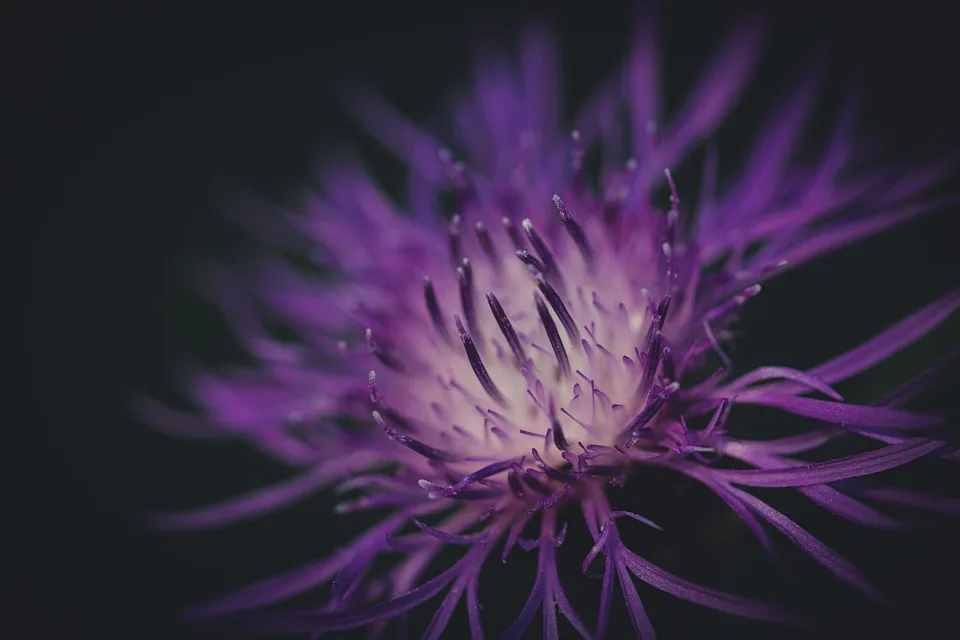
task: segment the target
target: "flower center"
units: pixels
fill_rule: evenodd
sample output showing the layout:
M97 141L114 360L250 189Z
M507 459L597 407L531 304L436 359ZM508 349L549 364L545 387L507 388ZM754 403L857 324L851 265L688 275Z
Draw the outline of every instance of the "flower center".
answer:
M477 222L471 235L464 232L462 219L455 217L450 226L451 276L424 278L423 308L413 317L395 320L402 324L395 347L403 346L400 360L368 334L369 347L386 367L371 372L371 397L376 409L375 419L389 435L417 453L424 473L442 467L452 477L473 472L484 463L516 463L523 459L544 466L583 470L591 459L598 470L618 455L625 462L623 448L636 446L653 437L654 416L677 387L672 381L673 360L663 331L670 302L668 293L655 297L647 288L662 287L662 245L652 237L630 239L628 253L614 246L596 212L582 226L555 195L559 223L540 232L527 219L518 227L505 217L499 234Z

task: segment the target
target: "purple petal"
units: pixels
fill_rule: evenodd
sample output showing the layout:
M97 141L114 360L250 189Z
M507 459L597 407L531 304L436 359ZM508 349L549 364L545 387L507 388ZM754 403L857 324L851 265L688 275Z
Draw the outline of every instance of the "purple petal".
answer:
M733 391L745 388L756 382L779 378L786 378L822 393L837 400L843 400L842 396L823 381L815 376L795 369L784 367L769 366L756 369L723 387L712 394L716 397L731 395Z
M897 488L879 487L860 487L854 484L851 491L866 499L941 513L953 516L960 516L960 499L956 498L935 495L924 492Z
M356 85L346 97L350 108L347 110L366 131L399 156L408 165L425 178L433 183L444 179L443 169L437 155L442 145L421 129L411 123L384 100L368 85Z
M886 213L873 215L867 218L836 225L828 231L819 230L787 250L778 252L778 258L788 261L785 268L793 268L815 257L898 225L922 214L954 203L956 198L948 197L915 204L906 205Z
M819 505L841 517L855 523L871 527L888 530L906 530L910 525L890 517L828 486L816 485L817 486L800 487L799 491L814 501Z
M808 374L829 383L839 382L865 370L911 344L926 334L948 317L960 306L960 290L956 290L916 312L857 347L809 371ZM786 394L799 392L803 389L796 384L780 383L762 388L768 393Z
M884 604L890 604L889 599L873 585L868 580L854 565L825 545L790 519L749 493L731 487L729 490L760 516L771 524L815 560L840 578L852 585L872 599Z
M736 457L747 455L761 455L770 454L789 455L803 452L820 447L830 440L846 433L842 430L832 427L826 427L802 434L766 441L723 439L723 453Z
M477 544L485 544L488 538L488 534L486 531L475 534L464 535L448 533L432 527L415 518L411 518L414 524L424 532L434 538L448 544L470 545Z
M616 519L620 517L628 517L660 531L663 531L663 528L650 520L633 512L627 511L614 511L610 513L611 519Z
M922 438L915 438L902 443L855 455L820 463L801 464L797 466L778 469L737 470L717 469L710 469L710 477L741 485L773 487L794 487L816 485L876 473L897 467L934 452L943 447L943 443Z
M744 394L737 398L738 402L776 407L795 414L840 425L844 427L851 426L904 429L913 429L935 427L944 420L940 414L923 413L860 405L848 404L811 398L790 396L748 396Z
M405 514L397 514L370 529L348 546L319 561L277 575L248 586L208 603L192 608L184 614L186 618L196 620L206 620L275 603L300 594L333 578L351 559L354 550L374 544L381 544L385 542L385 536L399 528L406 520Z
M640 579L658 589L682 599L707 607L735 615L766 621L798 623L804 621L799 616L778 607L705 587L685 580L649 562L624 548L624 563L629 570Z
M776 558L776 553L773 543L768 534L763 528L752 512L747 509L745 505L727 490L726 486L720 483L712 482L708 480L708 474L703 474L703 476L696 476L702 481L722 499L740 518L746 525L764 548L771 558Z
M321 630L330 631L350 629L367 625L380 620L390 619L410 610L436 596L462 571L461 562L453 566L427 582L404 594L370 606L366 606L334 612L312 611L278 612L260 613L237 616L237 621L247 631L281 633L306 633Z
M459 602L464 592L464 588L472 576L468 574L460 574L445 596L440 606L435 613L428 627L423 636L423 640L438 640L446 628L456 606Z
M890 407L901 406L923 391L933 382L941 376L946 370L960 359L960 348L956 348L934 364L882 399L877 402L877 406Z
M735 101L747 81L759 55L762 38L762 31L757 21L746 22L726 39L720 51L713 58L713 67L687 101L686 105L674 119L663 135L663 142L658 155L661 167L675 165L689 147L715 127Z
M608 563L613 563L616 569L624 600L633 626L639 638L655 640L656 635L649 617L644 608L631 575L628 571L624 560L620 557L622 550L613 557L608 556Z
M159 530L174 531L207 529L234 523L264 514L286 506L341 478L348 473L369 467L379 462L372 452L324 462L324 466L314 469L289 481L253 491L230 500L196 509L177 513L156 514L149 516L150 525Z
M478 581L475 575L468 584L467 591L467 607L471 637L471 640L484 640L484 634L480 614L480 603L478 597Z

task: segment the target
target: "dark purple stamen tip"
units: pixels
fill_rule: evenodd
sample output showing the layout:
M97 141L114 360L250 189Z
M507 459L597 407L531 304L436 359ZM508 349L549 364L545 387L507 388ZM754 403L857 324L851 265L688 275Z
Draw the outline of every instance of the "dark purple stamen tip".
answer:
M555 417L552 422L553 442L558 449L562 451L567 451L569 448L569 444L566 438L561 425Z
M592 270L593 266L593 256L592 249L585 234L580 226L567 210L559 195L555 194L553 200L559 211L561 220L567 232L571 237L576 245L589 269Z
M372 415L375 422L385 433L391 439L421 455L431 460L439 462L456 462L462 459L459 455L434 448L419 441L409 436L399 433L391 424L387 422L379 411L373 411Z
M658 327L662 330L665 323L671 300L671 294L667 291L663 296L658 304L657 309Z
M552 491L549 487L533 475L533 469L524 470L520 464L514 464L512 468L518 479L522 480L523 484L542 496L550 495Z
M526 356L517 334L509 319L505 313L499 301L493 292L488 290L485 294L491 310L505 339L510 347L515 357L518 366L522 366L526 360Z
M655 389L650 400L638 414L628 425L623 431L631 436L627 443L630 446L635 443L639 433L656 415L665 403L679 388L679 384L675 382L662 389Z
M474 291L472 266L467 258L463 258L461 265L456 270L457 277L462 309L470 332L479 340L480 335L477 323L477 317L475 309L475 295Z
M382 349L375 341L372 334L372 330L368 328L365 333L365 336L368 349L379 361L392 370L399 372L405 371L403 364L397 359Z
M430 277L426 276L424 279L424 291L425 303L433 325L438 334L448 343L452 340L451 339L440 310L439 305L434 286Z
M523 228L531 245L539 256L544 268L542 272L549 281L556 286L563 289L563 281L556 261L552 253L547 245L533 227L532 223L529 219L525 219L522 223Z
M517 471L511 471L508 476L508 484L515 496L521 499L525 499L526 494L516 472Z
M544 273L545 267L539 259L525 249L518 249L516 252L516 256L525 264L540 273Z
M571 342L575 344L580 341L580 335L576 324L564 303L557 292L546 280L542 275L536 275L536 281L539 289L554 310L561 322Z
M648 348L646 354L646 360L644 364L644 371L638 391L641 396L648 392L655 377L659 366L662 353L661 345L662 343L662 334L659 329L653 330L648 341Z
M492 239L488 231L483 223L478 221L475 226L476 236L481 249L495 270L499 271L501 264L495 247Z
M455 324L469 361L474 372L481 385L491 398L501 405L505 405L506 401L490 377L483 363L472 337L464 327L458 315L454 314L454 318Z
M562 376L566 376L570 374L571 370L568 356L554 321L545 303L540 295L534 292L534 299L541 322L546 332L558 362Z
M514 223L509 218L505 217L501 219L504 228L515 247L518 251L525 248L525 244L522 237Z

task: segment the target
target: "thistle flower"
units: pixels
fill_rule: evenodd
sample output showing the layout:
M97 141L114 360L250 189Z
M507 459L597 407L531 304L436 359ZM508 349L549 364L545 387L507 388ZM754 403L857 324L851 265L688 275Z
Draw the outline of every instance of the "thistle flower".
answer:
M617 582L638 637L654 637L633 579L699 605L760 620L794 622L791 611L687 581L647 561L620 530L623 517L660 528L642 514L616 509L613 489L644 465L669 469L706 485L739 516L763 545L772 549L766 522L841 580L881 603L887 598L856 567L749 491L750 487L789 487L850 522L893 529L901 524L867 503L879 502L957 514L960 504L944 497L848 481L932 455L958 459L937 430L943 417L900 408L941 370L946 360L875 405L848 404L833 387L916 341L960 307L960 290L950 293L855 348L807 371L768 365L734 377L728 347L740 309L761 291L761 281L943 204L919 195L943 175L945 167L915 172L851 172L853 103L846 104L818 165L798 167L788 161L815 93L818 69L809 74L762 129L740 179L722 194L715 193L716 156L708 152L697 208L685 207L669 170L719 123L747 80L760 48L760 28L749 22L732 35L680 114L660 122L655 31L647 21L620 76L603 86L575 119L573 135L559 135L557 52L546 32L535 30L523 39L518 66L494 56L482 58L473 87L455 98L445 139L463 152L449 152L433 134L408 122L367 88L355 90L351 105L361 124L409 166L408 202L402 208L389 201L356 163L340 161L321 172L322 190L303 211L245 220L284 250L308 248L333 277L314 278L277 259L251 274L212 270L209 289L258 365L231 373L198 375L192 386L205 421L153 403L143 406L152 421L187 435L233 434L303 471L294 480L205 509L156 517L163 529L196 529L224 525L270 512L327 486L361 495L339 503L338 512L386 508L386 518L323 560L258 583L191 611L196 619L232 618L248 632L311 633L382 625L445 593L424 637L438 638L465 597L471 638L484 638L478 581L486 563L498 553L505 561L517 544L539 555L532 591L504 638L520 638L541 613L544 638L558 638L558 613L585 638L606 637ZM568 520L579 511L594 541L582 571L601 565L597 622L588 626L566 597L557 567ZM811 419L806 433L759 441L739 438L736 414L738 405L764 405ZM812 464L795 458L834 439L854 437L880 443L866 452ZM249 613L332 582L330 599L314 610ZM604 158L596 189L584 166L585 153L602 142ZM460 558L433 576L427 570L443 548L465 548ZM279 319L298 332L298 343L279 342L265 326ZM751 469L719 468L717 458L739 460ZM437 202L451 199L455 215L445 219ZM384 557L393 562L385 572L373 564Z

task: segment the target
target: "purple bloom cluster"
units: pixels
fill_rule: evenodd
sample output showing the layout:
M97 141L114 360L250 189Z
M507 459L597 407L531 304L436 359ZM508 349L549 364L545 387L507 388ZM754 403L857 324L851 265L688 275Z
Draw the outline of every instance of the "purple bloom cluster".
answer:
M338 512L387 508L386 518L325 559L243 589L192 611L199 620L235 616L249 632L311 633L371 626L375 636L386 622L444 593L424 638L441 637L457 604L465 597L472 639L484 638L478 579L494 548L504 560L517 544L538 554L538 568L529 598L504 638L520 638L540 613L545 638L558 638L558 613L585 638L605 638L617 582L638 637L654 637L653 628L635 589L634 577L674 596L732 614L770 621L796 620L787 610L689 582L649 562L621 534L617 522L626 517L659 529L641 514L615 509L608 493L642 465L661 466L701 482L733 509L766 548L770 525L838 577L879 602L886 598L859 570L787 517L750 493L748 487L791 487L845 520L886 529L902 525L870 504L887 503L958 514L957 500L871 484L833 484L900 466L923 456L959 457L937 435L943 416L900 408L937 374L936 366L876 405L848 404L833 387L916 341L960 307L960 290L932 303L861 345L808 371L768 365L735 377L726 347L741 308L761 291L761 281L943 204L920 195L947 170L853 172L852 102L843 109L818 163L800 167L789 161L815 94L818 71L810 72L761 130L740 179L720 194L715 187L716 156L708 152L696 211L683 205L669 170L716 127L742 90L760 51L761 29L747 22L724 45L683 109L669 121L659 114L657 45L653 25L647 20L621 73L602 86L573 121L574 134L560 135L557 49L546 31L534 30L522 40L518 62L483 56L473 84L454 98L444 139L462 150L454 154L364 88L351 94L358 121L409 167L408 200L402 208L388 200L358 164L344 159L321 172L322 191L301 211L248 220L284 250L304 248L334 277L311 276L278 259L245 274L223 269L210 272L211 292L258 365L224 374L199 374L192 388L206 415L201 419L153 403L143 407L154 422L189 436L226 433L249 441L303 472L290 482L196 511L158 516L155 523L165 529L200 529L260 516L330 485L354 496L339 503ZM588 626L569 602L557 573L557 555L576 506L595 542L582 564L585 575L600 564L597 623ZM736 406L762 405L810 418L810 431L762 442L737 437ZM837 437L879 441L867 452L812 464L795 458ZM332 594L317 610L248 613L332 582ZM452 545L464 548L461 558L436 575L424 575L440 551ZM266 325L280 319L302 338L296 345L273 338ZM602 141L600 176L584 171L584 155ZM722 457L741 461L747 470L714 465ZM392 558L390 570L371 572L375 559ZM657 207L654 191L667 190L670 206ZM453 202L452 219L439 210L442 199Z

